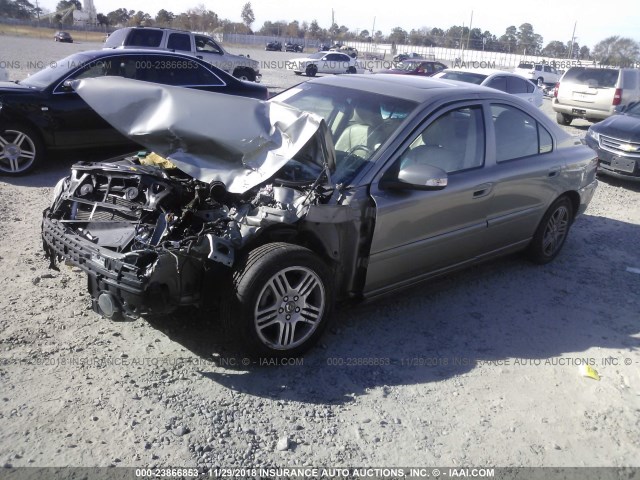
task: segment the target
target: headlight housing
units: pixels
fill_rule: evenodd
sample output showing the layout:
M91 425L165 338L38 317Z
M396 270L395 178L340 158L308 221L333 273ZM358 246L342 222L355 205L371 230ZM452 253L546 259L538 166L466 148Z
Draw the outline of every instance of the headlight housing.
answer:
M594 131L592 127L589 127L587 134L589 136L599 144L600 133Z
M68 177L64 177L58 181L53 190L51 202L51 207L53 208L61 195L66 189L68 185L69 179Z

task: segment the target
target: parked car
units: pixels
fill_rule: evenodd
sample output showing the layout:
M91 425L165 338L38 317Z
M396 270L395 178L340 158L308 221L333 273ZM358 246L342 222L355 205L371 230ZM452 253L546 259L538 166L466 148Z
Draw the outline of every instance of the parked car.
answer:
M254 355L289 356L304 352L318 339L330 318L335 303L373 298L493 257L522 250L536 263L548 263L560 253L575 218L585 210L597 186L595 152L561 129L540 110L498 90L471 85L396 75L352 75L325 77L305 82L269 100L267 106L259 101L165 87L163 95L122 86L123 95L109 98L109 78L80 81L78 92L98 113L171 164L163 168L136 156L106 163L80 163L55 187L51 205L44 213L42 231L45 253L54 265L61 258L86 272L94 310L108 317L136 318L147 313L162 314L183 305L218 305L218 315ZM211 111L234 111L233 117L212 115ZM131 109L128 99L135 96L138 108Z
M616 109L640 100L640 70L636 68L620 68L572 67L566 71L556 86L552 107L556 114L557 122L563 125L569 125L574 118L582 118L592 122L607 118L615 113Z
M118 76L150 82L188 87L196 89L264 99L269 98L266 86L241 81L202 60L177 53L156 51L112 50L99 50L74 54L41 71L16 83L0 83L0 146L0 175L15 175L24 174L36 168L44 159L46 150L101 147L132 144L130 140L117 132L85 103L73 90L71 84L72 80L103 76ZM118 91L108 93L110 98L120 95Z
M301 58L295 58L287 63L287 68L293 71L297 76L303 73L308 76L312 77L319 73L331 74L348 73L363 73L362 67L358 64L357 60L344 53L329 51L327 52L319 52L311 54L307 57Z
M323 43L319 45L318 50L320 52L328 51L331 49L331 45L329 44Z
M598 172L622 179L640 181L640 102L634 102L623 108L621 112L610 117L589 127L586 137L587 144L596 151L599 162Z
M560 78L560 75L554 66L525 62L519 64L513 71L513 73L520 75L532 81L537 84L554 84L558 82Z
M518 75L500 70L482 69L447 69L439 73L434 74L434 78L458 81L489 87L511 94L515 95L529 102L538 107L541 107L543 103L543 93L536 85Z
M57 31L54 35L54 40L57 42L73 43L73 39L69 32L61 31Z
M424 59L424 56L420 54L413 52L411 53L401 53L394 56L393 59L394 62L403 62L404 60L411 59Z
M268 42L265 48L266 51L282 51L283 47L282 48L282 43L278 41Z
M225 51L214 39L208 36L187 31L166 28L132 27L125 27L112 32L104 44L104 48L123 49L129 48L138 49L156 49L173 51L193 56L202 59L242 80L259 82L261 78L258 62L242 55L235 55Z
M340 52L346 54L352 58L354 58L354 59L358 57L358 50L354 47L341 45L339 46L335 46L335 45L328 51L333 51Z
M394 65L391 69L385 70L382 73L411 75L431 76L444 70L448 67L440 62L432 61L428 61L417 59L406 59Z
M285 51L290 52L303 52L304 47L300 44L288 42L286 42L285 45Z

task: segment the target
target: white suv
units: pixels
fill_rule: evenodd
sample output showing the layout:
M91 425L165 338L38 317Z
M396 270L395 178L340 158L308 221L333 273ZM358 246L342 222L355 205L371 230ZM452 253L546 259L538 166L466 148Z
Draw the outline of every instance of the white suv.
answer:
M527 78L535 83L554 84L558 82L561 76L553 66L543 64L525 63L520 63L512 72Z
M203 60L225 71L242 80L259 82L261 78L258 62L247 57L228 53L214 40L208 36L187 31L164 28L128 27L115 30L105 41L104 48L117 49L115 48L156 49L174 51L194 56Z

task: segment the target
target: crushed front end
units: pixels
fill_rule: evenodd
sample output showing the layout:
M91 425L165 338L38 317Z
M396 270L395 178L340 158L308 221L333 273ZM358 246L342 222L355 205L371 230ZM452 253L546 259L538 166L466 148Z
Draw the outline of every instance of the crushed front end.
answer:
M230 270L238 253L249 243L257 240L261 232L275 225L294 224L306 215L309 206L323 201L324 196L318 186L290 187L285 180L263 184L241 194L228 192L222 182L203 183L170 165L162 166L133 155L116 161L96 163L80 163L73 166L71 175L61 180L55 188L52 204L43 214L42 233L44 248L53 268L61 260L81 268L88 276L88 286L95 312L111 318L123 317L132 319L144 314L163 314L183 305L200 305L204 299L223 295ZM214 291L209 290L212 282L205 282L205 278L214 279ZM297 185L294 171L291 183Z

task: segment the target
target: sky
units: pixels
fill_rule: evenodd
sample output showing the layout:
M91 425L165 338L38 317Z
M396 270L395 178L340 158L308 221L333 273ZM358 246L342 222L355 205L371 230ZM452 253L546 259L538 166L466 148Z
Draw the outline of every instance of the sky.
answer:
M576 42L590 47L607 36L618 35L640 41L640 10L636 0L618 0L612 4L595 0L559 0L543 2L522 1L456 0L454 9L446 2L435 2L399 0L344 0L333 2L322 0L252 0L251 4L256 18L253 29L258 31L265 21L291 20L306 21L317 20L321 27L328 28L331 24L333 8L336 23L348 26L352 31L366 29L371 31L375 20L375 30L381 30L386 36L398 25L408 32L412 29L439 27L445 30L452 25L469 25L473 10L473 21L472 26L487 30L499 37L509 25L518 26L525 22L532 23L535 32L543 36L545 45L551 40L570 41L576 21ZM118 8L141 10L155 16L158 10L165 9L177 14L201 4L221 17L234 21L241 21L240 13L247 0L226 0L222 1L198 0L179 2L168 0L93 0L98 13L107 13ZM39 0L39 5L53 11L59 0Z

